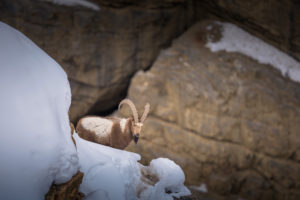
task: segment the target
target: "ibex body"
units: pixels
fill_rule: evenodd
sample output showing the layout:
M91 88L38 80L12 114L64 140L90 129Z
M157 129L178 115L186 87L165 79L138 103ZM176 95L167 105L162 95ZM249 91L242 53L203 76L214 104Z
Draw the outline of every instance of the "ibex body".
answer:
M140 135L143 124L145 120L150 109L149 103L146 104L144 112L141 118L139 120L137 111L134 105L131 100L125 98L119 105L119 109L122 104L128 104L130 107L133 114L132 118L105 117L89 116L84 117L80 119L77 125L76 130L80 137L89 141L97 143L115 148L121 149L125 149L133 139L137 143Z

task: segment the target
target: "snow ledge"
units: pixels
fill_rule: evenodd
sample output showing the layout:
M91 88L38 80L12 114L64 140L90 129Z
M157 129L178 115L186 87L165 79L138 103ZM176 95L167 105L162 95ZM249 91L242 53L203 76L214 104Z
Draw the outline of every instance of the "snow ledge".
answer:
M80 6L88 8L93 10L98 11L100 10L100 7L94 3L90 2L86 0L39 0L41 1L50 2L58 5L73 6Z
M248 56L256 60L260 63L265 64L269 64L281 71L282 75L288 77L292 80L296 82L300 82L300 63L290 56L276 48L256 37L250 34L242 29L231 23L216 22L214 23L222 27L222 38L216 42L212 42L211 37L207 36L207 42L206 46L213 52L224 50L228 52L238 52ZM207 30L209 30L213 27L207 25Z

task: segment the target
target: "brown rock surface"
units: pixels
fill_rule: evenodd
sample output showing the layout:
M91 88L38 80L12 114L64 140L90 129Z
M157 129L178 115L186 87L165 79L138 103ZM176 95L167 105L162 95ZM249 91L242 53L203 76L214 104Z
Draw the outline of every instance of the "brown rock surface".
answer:
M129 98L136 102L138 110L142 110L146 102L150 102L151 106L150 115L146 121L138 145L130 144L129 149L142 154L144 164L156 157L168 157L172 159L182 167L186 174L187 184L196 185L206 182L208 186L208 190L223 195L239 194L248 199L300 199L300 143L299 139L300 121L300 85L282 76L280 72L268 65L263 65L241 54L221 52L213 53L205 47L206 28L211 22L207 21L195 25L187 32L174 42L170 48L161 52L150 71L137 73L132 80L129 90ZM210 33L217 39L221 34L216 26Z
M171 40L183 32L186 28L192 24L197 15L199 20L205 17L218 17L238 24L252 33L276 45L283 50L299 59L300 45L299 35L300 31L300 14L299 10L300 4L296 0L278 1L263 1L251 0L246 2L242 1L228 1L206 0L202 1L190 0L89 0L100 6L100 12L79 6L67 7L37 0L0 0L0 20L16 28L25 34L56 60L66 71L69 77L73 96L71 110L71 118L73 122L87 112L91 114L108 111L115 107L126 94L130 79L137 70L149 68L161 49L169 45Z
M241 200L243 199L238 196L232 196L228 198L228 197L215 194L214 193L206 192L199 191L192 188L189 188L190 192L191 190L191 195L189 196L181 197L178 199L179 198L174 198L174 200Z
M76 6L69 7L36 0L0 0L0 20L16 28L25 34L57 61L67 71L71 85L72 95L71 117L72 121L91 110L95 113L108 110L116 106L125 95L131 77L138 69L145 69L149 67L158 54L160 49L168 45L172 39L180 34L191 24L193 17L193 12L190 1L183 0L148 1L126 0L94 0L100 7L100 11L95 11L84 7Z
M84 198L84 194L80 192L79 191L79 187L82 181L83 177L83 173L80 172L80 171L75 175L73 176L71 180L66 183L57 185L55 184L52 185L45 197L45 200L80 200Z

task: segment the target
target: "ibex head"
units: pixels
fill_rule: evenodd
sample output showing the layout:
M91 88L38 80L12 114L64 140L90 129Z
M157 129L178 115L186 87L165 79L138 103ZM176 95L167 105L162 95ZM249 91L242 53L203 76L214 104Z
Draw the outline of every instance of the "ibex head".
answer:
M128 99L125 99L121 101L119 105L119 110L121 106L121 105L125 103L128 104L131 110L133 115L133 119L131 129L132 135L133 133L134 142L137 143L140 135L143 124L150 110L150 105L151 104L147 103L144 108L144 112L141 118L139 120L138 113L135 106L132 101Z

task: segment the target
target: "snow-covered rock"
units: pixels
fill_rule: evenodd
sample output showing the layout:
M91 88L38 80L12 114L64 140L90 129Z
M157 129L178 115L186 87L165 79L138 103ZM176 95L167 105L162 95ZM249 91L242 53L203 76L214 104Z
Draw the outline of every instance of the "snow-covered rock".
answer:
M98 11L99 9L100 11L100 7L94 3L90 2L86 0L39 0L41 1L45 1L53 3L58 5L73 6L80 6L88 8L94 10Z
M171 200L175 197L185 196L190 194L190 191L183 185L185 178L184 174L180 167L170 160L165 158L156 159L151 161L150 166L146 167L137 162L141 157L137 154L120 150L94 143L81 139L77 134L73 134L75 138L81 167L80 169L85 175L80 189L86 196L86 200L95 200L99 199L112 200L132 200L136 199L147 200ZM147 169L151 175L157 177L157 181L152 184L142 180L147 179L141 171Z
M220 40L216 42L212 41L208 34L208 41L206 45L213 52L217 51L224 50L228 52L238 52L248 56L254 59L263 64L269 64L274 67L281 71L282 74L289 77L296 82L300 82L300 63L290 56L271 45L254 36L233 24L229 23L223 23L217 21L216 24L222 27L222 36ZM211 25L206 28L211 30Z
M71 139L68 114L68 110L71 102L71 96L69 83L66 74L60 66L42 50L20 32L5 24L0 21L0 89L1 93L0 104L0 124L1 128L0 135L0 191L1 199L25 199L38 200L43 199L49 188L52 183L60 183L68 181L78 170L78 158L76 149Z

